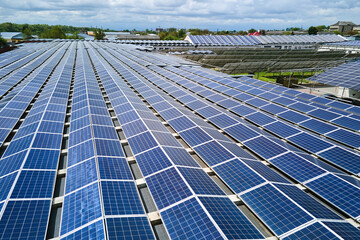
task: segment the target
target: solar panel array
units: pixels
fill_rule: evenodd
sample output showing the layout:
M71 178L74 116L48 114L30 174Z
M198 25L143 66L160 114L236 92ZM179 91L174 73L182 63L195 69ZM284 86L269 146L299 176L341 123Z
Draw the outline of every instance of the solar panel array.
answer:
M57 42L23 44L24 47L0 56L1 87L0 110L0 239L7 239L263 239L274 236L283 239L356 239L360 237L360 231L357 224L360 220L360 156L357 150L360 146L360 108L245 77L236 79L198 67L181 66L182 61L164 55L137 51L134 47L113 43L91 42Z
M316 75L308 79L310 80L326 84L348 88L356 90L360 90L360 60L359 60L357 61L356 61L345 63L341 65L330 69L322 73Z
M342 37L337 35L329 34L327 35L284 35L248 36L226 35L189 35L186 39L190 42L195 45L220 46L245 45L274 44L308 44L321 43L342 42L346 40Z
M343 46L358 47L360 46L360 41L358 40L354 40L350 41L335 43L329 43L325 45L338 46Z

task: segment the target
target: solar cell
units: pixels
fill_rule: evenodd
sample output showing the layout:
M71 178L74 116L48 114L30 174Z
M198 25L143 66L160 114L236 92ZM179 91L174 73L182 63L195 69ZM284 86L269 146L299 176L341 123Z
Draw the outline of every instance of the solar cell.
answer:
M264 238L262 234L258 231L242 213L229 199L225 198L203 197L199 197L200 200L220 228L229 239L260 239Z
M224 193L210 177L201 169L178 167L178 169L188 183L195 193L195 194L212 195L224 195Z
M150 225L146 217L122 217L120 218L107 218L106 221L108 235L109 239L123 239L130 238L135 240L146 239L156 239L153 233Z
M162 169L163 169L173 165L172 164L168 157L164 154L163 150L159 147L156 148L149 151L147 151L136 156L136 160L144 176L154 173Z
M71 231L102 216L101 206L99 192L98 183L93 183L93 184L72 193L64 197L63 210L61 228L61 235Z
M320 175L326 172L326 171L311 163L307 161L301 157L293 153L287 153L285 154L280 156L273 159L271 159L271 163L273 164L287 174L300 182L303 182Z
M257 154L267 159L274 157L287 151L286 149L266 138L262 136L261 136L254 139L252 139L244 143L244 145L251 149L253 151ZM266 148L263 147L266 146Z
M142 205L140 199L139 195L137 191L137 188L133 181L129 182L125 181L102 181L101 184L102 194L104 205L104 210L106 215L124 215L143 214L145 213Z
M345 212L351 216L356 217L360 215L360 208L358 204L360 197L360 189L331 174L328 174L320 178L314 180L306 184L309 188L313 190L319 195Z
M172 168L156 174L146 178L147 184L155 202L159 209L161 209L183 199L193 194L182 179L180 175L175 168Z
M93 239L98 240L105 239L105 236L103 222L104 221L100 220L88 226L76 231L73 233L64 237L60 239L63 240L82 240Z
M6 239L45 239L49 211L51 202L50 200L25 200L23 201L9 201L3 213L2 217L0 221L0 238L5 240Z
M23 170L20 174L12 193L11 198L15 199L16 198L51 198L53 191L53 186L55 179L56 171L37 171Z
M278 235L283 234L301 225L313 220L313 218L294 203L277 190L272 186L272 185L268 184L257 188L254 190L241 195L241 197L260 218Z
M321 239L335 240L340 239L329 230L320 223L318 222L315 223L300 230L282 239L287 240L293 240L302 239L306 240Z
M234 192L239 193L246 190L258 185L266 182L262 177L247 166L239 160L236 159L231 161L224 163L213 168L216 173L220 176Z
M190 198L192 199L186 201L166 210L161 212L161 216L169 234L171 239L186 239L190 238L199 239L223 239L223 238L216 228L215 226L202 208L199 203L195 198Z

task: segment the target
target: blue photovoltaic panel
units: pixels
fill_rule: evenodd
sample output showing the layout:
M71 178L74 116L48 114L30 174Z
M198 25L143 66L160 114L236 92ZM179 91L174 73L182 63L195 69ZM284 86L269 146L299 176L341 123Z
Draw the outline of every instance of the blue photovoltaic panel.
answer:
M269 184L261 187L254 190L241 195L241 197L247 204L269 227L271 229L278 235L283 234L301 225L313 220L313 218L273 187Z
M305 185L314 191L319 195L353 217L357 218L360 214L360 208L359 204L360 200L360 189L331 174L329 174L308 183Z
M177 165L188 166L199 167L199 166L196 162L186 150L182 148L164 147L163 148L166 153L174 164Z
M327 110L319 109L315 109L317 110L314 110L308 113L310 115L314 117L316 117L327 121L331 121L333 119L340 117L340 115L335 113L333 113Z
M182 145L177 141L173 135L169 133L157 132L153 131L155 132L152 132L155 138L159 143L159 144L163 146L167 146L182 147Z
M98 126L93 125L92 128L94 133L94 137L97 138L115 139L118 139L118 137L114 128L115 127Z
M28 200L26 201L9 201L3 213L2 217L0 221L0 239L8 240L13 239L27 239L31 240L36 239L45 239L46 231L50 208L51 200Z
M61 235L71 231L102 216L98 184L97 182L84 188L74 192L64 197L63 210L61 228Z
M219 187L209 176L203 169L188 168L182 167L178 167L178 169L188 183L195 193L195 194L212 195L223 195L225 194Z
M334 147L319 154L322 158L326 159L339 166L355 174L359 174L360 172L360 156L357 154L348 151L342 148L336 147ZM351 161L348 160L351 159Z
M275 158L271 160L272 165L273 164L287 174L300 182L303 182L320 175L326 172L326 171L311 163L302 158L301 157L290 152Z
M177 172L175 168L172 168L156 174L147 178L146 179L147 184L156 204L158 207L158 209L161 209L183 199L193 194L182 179L178 172Z
M62 136L63 135L57 134L51 134L41 133L37 133L33 143L32 147L37 148L46 148L59 149L61 144Z
M277 122L272 123L264 127L267 130L281 137L285 138L295 134L301 132L301 131L291 126L281 122L277 121Z
M287 180L282 176L278 173L274 171L274 170L263 163L259 161L247 160L243 160L243 162L250 166L251 169L258 173L267 180L273 182L289 183L289 181Z
M218 143L216 141L212 141L207 143L194 148L194 149L201 158L203 158L206 163L211 166L220 163L229 159L234 158L234 155L233 155L222 146Z
M113 156L124 157L124 153L123 153L121 145L119 140L111 140L99 139L95 139L95 142L97 155L104 156Z
M234 143L227 142L221 141L219 141L224 147L237 157L241 158L242 160L243 158L250 159L255 159L253 160L257 159L247 151L241 147L237 145Z
M69 150L68 151L68 167L80 162L84 160L94 156L95 155L93 145L93 141L91 140L85 142L80 144L73 147L70 146Z
M282 112L287 111L287 109L278 105L270 103L270 104L265 105L260 108L261 109L265 111L269 112L273 114L277 114Z
M136 156L136 160L144 176L154 173L160 170L168 167L172 165L172 164L168 158L160 147L157 147L157 148L147 151Z
M51 198L52 196L56 172L54 171L32 171L22 170L12 193L11 198Z
M305 133L301 133L292 137L288 138L288 140L301 147L304 148L304 149L314 153L321 151L330 147L333 146L333 145L324 140L318 138L312 135Z
M107 230L109 238L110 239L118 240L125 239L141 240L144 239L156 239L153 233L150 225L148 221L147 217L123 217L121 218L106 218Z
M275 186L305 209L306 210L317 218L324 219L342 219L341 217L333 212L310 196L305 193L295 186L291 185L277 184L275 184Z
M123 180L129 179L133 179L132 174L127 161L125 158L103 157L98 157L98 161L100 176L101 179L125 179Z
M141 214L145 213L142 205L140 199L139 195L137 191L137 188L133 181L102 181L101 183L105 214L108 215L122 215Z
M59 150L36 149L31 149L24 165L25 170L26 169L51 169L56 170L58 163L60 152Z
M262 178L243 163L236 159L229 162L227 162L218 166L214 167L214 170L227 184L234 192L239 193L260 184L266 181Z
M199 198L200 200L205 207L209 212L212 217L219 226L220 228L229 239L260 239L265 238L251 223L233 203L227 198L200 197Z
M297 239L308 240L320 239L329 240L338 240L339 238L333 234L333 233L318 222L315 223L296 232L282 239L285 240L299 240Z
M0 178L0 202L5 199L6 199L17 175L17 172L14 173L9 175L8 175L4 177ZM0 210L1 212L1 207Z
M221 113L221 112L213 107L209 106L207 107L206 107L197 111L199 114L207 118L214 116Z
M198 127L196 127L191 129L190 129L180 133L181 137L192 146L198 145L205 142L210 141L211 139L205 132Z
M332 132L328 134L325 135L342 143L350 146L355 148L359 148L360 146L360 138L359 134L342 129L338 129L337 131Z
M183 116L169 121L169 123L175 130L179 132L189 128L197 126L188 118L189 117Z
M279 117L289 121L293 123L298 123L309 119L310 118L304 115L291 110L289 110L289 111L278 114Z
M276 121L274 118L260 112L256 112L256 113L249 115L245 118L261 126L264 125L268 124L272 122Z
M259 133L256 132L246 126L242 124L239 124L228 128L226 128L226 132L231 136L239 141L243 141L259 136Z
M135 135L146 131L147 129L145 125L141 120L139 120L123 125L122 127L124 132L127 137L130 137Z
M288 150L266 138L262 136L248 141L243 144L248 147L256 153L266 159L268 159L276 156L287 151Z
M334 120L332 122L339 125L353 130L358 131L360 130L360 121L355 119L344 116L345 117L341 117Z
M334 130L338 128L334 126L326 123L325 122L314 119L311 119L302 123L300 123L300 126L302 126L315 132L320 134L324 134L326 133Z
M94 223L75 232L65 237L61 238L61 240L89 240L87 239L101 240L105 239L105 236L103 222L102 220L101 220Z
M93 158L76 165L69 168L67 168L66 183L66 194L67 194L90 183L95 181L98 179L95 158Z
M223 239L223 238L200 205L195 198L191 198L193 199L188 200L162 212L161 211L161 216L169 234L171 239L176 239L180 240L185 239Z
M237 123L239 122L225 114L222 114L211 118L209 118L210 121L221 128L223 128L228 127Z
M151 132L146 132L139 135L132 137L128 139L129 144L134 154L136 154L145 151L158 145L154 138L150 133Z
M360 233L359 229L354 227L354 226L347 222L332 222L324 221L323 223L337 234L343 238L346 239L360 239Z
M237 106L233 108L231 108L231 111L236 113L237 114L241 116L245 116L245 115L256 112L256 110L244 105L240 105L238 106Z

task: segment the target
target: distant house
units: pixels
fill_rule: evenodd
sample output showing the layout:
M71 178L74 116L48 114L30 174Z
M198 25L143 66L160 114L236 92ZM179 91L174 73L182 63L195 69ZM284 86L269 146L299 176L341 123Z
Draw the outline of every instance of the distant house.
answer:
M16 43L24 40L25 39L25 35L21 32L2 32L1 31L0 36L9 42Z
M342 33L346 33L355 29L359 29L360 27L352 22L348 21L338 21L338 22L330 26L330 31L334 32L335 31L341 32Z

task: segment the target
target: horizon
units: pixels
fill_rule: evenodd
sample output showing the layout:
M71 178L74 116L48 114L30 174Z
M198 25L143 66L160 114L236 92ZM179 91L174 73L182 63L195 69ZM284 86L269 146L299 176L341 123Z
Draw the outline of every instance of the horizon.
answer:
M241 2L234 0L224 0L220 6L217 1L190 0L154 1L136 1L124 2L120 0L106 0L101 3L91 0L80 0L76 1L68 0L53 1L37 0L24 0L21 5L13 1L4 0L0 9L0 15L3 22L10 22L20 24L34 24L67 25L78 27L95 27L116 30L140 30L162 28L194 28L207 29L211 31L223 30L234 31L254 29L279 30L294 27L307 29L311 26L324 25L328 26L339 21L350 21L360 25L360 2L355 0L345 1L326 1L320 0L313 2L306 0L295 1L291 0L246 0ZM311 5L311 11L308 10Z

